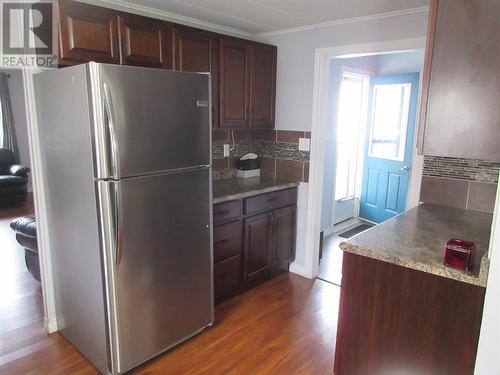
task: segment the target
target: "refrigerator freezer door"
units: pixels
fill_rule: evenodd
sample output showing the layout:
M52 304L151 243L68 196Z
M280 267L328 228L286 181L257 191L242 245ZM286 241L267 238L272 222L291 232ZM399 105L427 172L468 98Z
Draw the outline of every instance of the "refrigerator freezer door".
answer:
M176 72L158 69L90 63L89 66L96 118L95 136L96 142L96 174L98 179L110 178L114 179L151 174L169 170L181 169L211 164L210 81L208 74Z
M114 356L119 366L115 371L124 372L187 338L213 322L213 293L211 227L211 209L210 168L199 169L114 181L100 181L99 184L112 185L108 191L117 191L117 210L110 210L117 213L111 230L116 230L116 247L107 253L107 263L113 276L115 312L117 352Z

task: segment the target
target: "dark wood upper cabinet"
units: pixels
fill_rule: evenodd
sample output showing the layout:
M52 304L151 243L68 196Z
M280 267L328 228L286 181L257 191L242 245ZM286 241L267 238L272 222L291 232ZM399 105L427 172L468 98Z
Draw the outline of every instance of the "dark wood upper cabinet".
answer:
M121 38L121 64L172 69L172 24L165 22L135 15L125 14L118 15Z
M265 275L270 265L271 231L271 223L272 217L271 213L266 213L264 214L258 215L245 219L244 224L244 276L246 280L258 279Z
M275 121L275 108L277 47L218 34L160 20L68 0L61 0L59 7L60 51L60 65L69 65L94 61L98 62L170 69L188 72L210 72L212 80L212 126L224 128L273 128Z
M296 215L296 207L294 206L284 207L273 212L273 264L293 261L295 257Z
M419 152L428 155L455 157L500 161L500 107L497 102L500 95L500 86L498 82L498 67L500 63L500 24L497 17L500 13L500 2L496 0L461 0L431 0L426 57L424 66L420 123Z
M262 128L266 127L273 128L275 116L276 70L277 47L261 44L253 44L250 50L250 69L250 101L249 105L250 109L250 127L255 127Z
M117 18L115 11L108 9L75 2L63 1L59 3L60 55L60 63L63 65L69 65L91 61L107 63L119 63L120 56L119 52Z
M175 25L173 29L173 43L174 65L174 70L190 72L207 72L211 73L212 89L212 122L214 127L218 126L218 87L219 65L219 36L213 33L179 25Z
M276 47L229 37L221 37L220 44L220 127L233 128L245 128L249 127L260 128L274 128L274 123L276 80Z
M220 37L220 56L219 60L220 66L220 78L219 89L220 103L219 126L223 128L240 128L248 126L249 114L249 61L249 44L245 41L233 38L225 37Z

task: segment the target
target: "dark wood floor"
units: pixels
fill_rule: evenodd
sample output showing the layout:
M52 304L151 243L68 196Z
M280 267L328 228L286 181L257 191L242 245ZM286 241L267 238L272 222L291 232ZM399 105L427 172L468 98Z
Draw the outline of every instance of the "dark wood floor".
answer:
M320 280L310 280L291 274L283 274L263 284L216 307L216 321L215 325L176 348L148 362L131 373L137 374L332 374L334 350L338 312L339 288ZM1 269L0 290L0 374L97 374L96 370L58 333L47 335L43 330L43 310L40 288L25 270L21 252L8 225L10 217L28 214L26 207L8 213L0 211L0 265Z

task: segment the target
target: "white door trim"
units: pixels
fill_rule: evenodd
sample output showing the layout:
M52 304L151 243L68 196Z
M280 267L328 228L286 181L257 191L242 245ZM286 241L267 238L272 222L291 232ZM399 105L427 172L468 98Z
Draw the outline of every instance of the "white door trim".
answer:
M324 155L323 135L326 128L326 114L329 78L329 60L335 57L358 56L384 53L408 51L425 47L426 37L394 40L379 42L320 48L316 49L315 56L313 91L313 97L311 141L310 168L307 217L305 253L305 274L311 278L316 277L318 272L320 227L321 221L321 206L323 185ZM413 173L419 173L412 170L410 181L414 180ZM417 127L414 134L418 133Z
M56 313L54 287L52 268L52 262L50 254L50 242L47 225L47 207L45 199L45 183L43 174L42 159L40 147L40 141L36 111L36 106L33 79L34 69L23 69L23 78L29 146L32 170L33 190L36 221L37 221L37 238L41 277L41 281L44 309L44 324L45 330L49 333L57 331Z

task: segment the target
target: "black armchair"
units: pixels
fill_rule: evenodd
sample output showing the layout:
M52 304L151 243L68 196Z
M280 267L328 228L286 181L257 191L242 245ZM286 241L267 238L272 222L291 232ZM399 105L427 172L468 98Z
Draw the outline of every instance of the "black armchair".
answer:
M27 196L27 190L28 174L31 170L24 166L16 164L14 154L8 149L4 148L0 148L0 207L6 207L15 205L26 200Z

